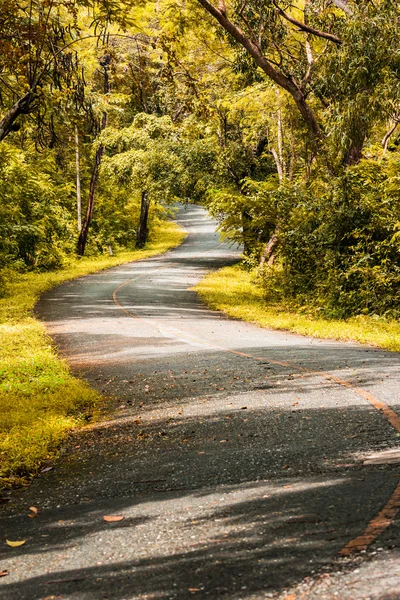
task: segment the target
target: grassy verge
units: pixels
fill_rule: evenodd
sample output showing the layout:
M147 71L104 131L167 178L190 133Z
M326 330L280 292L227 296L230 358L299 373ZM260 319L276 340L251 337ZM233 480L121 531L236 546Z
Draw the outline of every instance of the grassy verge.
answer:
M184 232L171 222L166 222L154 233L152 241L142 250L121 253L115 256L100 257L75 260L66 268L57 272L45 273L9 274L6 297L0 301L0 488L21 483L36 472L44 461L54 457L60 442L71 428L82 425L95 415L101 397L87 385L72 376L66 364L59 358L42 324L33 317L32 310L40 295L45 291L64 281L130 261L138 260L162 253L182 242L185 236Z
M267 304L264 299L263 290L254 280L252 274L241 269L240 265L222 269L209 275L195 287L203 300L210 308L222 311L232 317L255 323L268 328L290 331L304 335L331 339L360 342L393 351L400 351L400 321L389 321L366 316L355 317L347 320L329 320L315 317L297 312L290 312L281 308L277 305Z

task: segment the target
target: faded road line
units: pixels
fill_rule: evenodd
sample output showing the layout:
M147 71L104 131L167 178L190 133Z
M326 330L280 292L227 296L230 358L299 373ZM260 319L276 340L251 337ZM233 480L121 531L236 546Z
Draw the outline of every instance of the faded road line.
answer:
M346 388L365 400L385 418L396 430L400 433L400 417L388 405L381 401L368 391L356 386L345 380L326 372L313 370L287 361L278 361L265 357L261 357L227 348L192 335L181 328L177 331L153 319L151 320L143 318L120 304L117 295L120 290L131 283L135 283L146 275L144 274L134 279L128 280L115 289L112 295L114 303L128 316L139 320L152 327L164 335L191 344L195 343L210 348L245 358L269 363L297 370L301 373L319 376L338 385ZM400 482L389 500L380 512L369 523L363 534L348 543L338 554L348 556L355 552L364 550L385 530L392 524L400 509ZM175 262L158 268L155 272L175 266Z

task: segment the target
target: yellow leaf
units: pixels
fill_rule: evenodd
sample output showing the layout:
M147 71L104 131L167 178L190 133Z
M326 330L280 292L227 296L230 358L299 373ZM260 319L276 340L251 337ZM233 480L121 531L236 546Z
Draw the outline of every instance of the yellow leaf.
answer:
M117 522L122 520L126 517L123 516L111 515L107 516L103 516L104 521L109 522Z
M25 544L27 540L11 541L7 539L6 538L6 543L11 547L17 547L21 546Z
M28 509L32 512L29 515L28 513L28 517L33 518L37 517L38 515L38 509L35 507L33 506Z

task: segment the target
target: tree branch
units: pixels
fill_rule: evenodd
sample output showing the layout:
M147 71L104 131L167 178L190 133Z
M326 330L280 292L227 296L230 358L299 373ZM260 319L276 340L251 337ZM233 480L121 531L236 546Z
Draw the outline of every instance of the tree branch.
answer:
M197 0L209 14L213 16L228 33L240 44L244 47L257 64L272 81L285 90L292 96L308 128L315 143L318 144L321 137L321 130L314 114L307 103L302 91L293 79L288 77L273 67L269 61L263 54L260 48L246 36L244 32L230 20L208 0Z
M340 46L343 42L340 38L332 34L318 30L288 15L274 2L274 4L277 9L279 13L283 18L297 27L302 30L315 36L326 39L335 43Z

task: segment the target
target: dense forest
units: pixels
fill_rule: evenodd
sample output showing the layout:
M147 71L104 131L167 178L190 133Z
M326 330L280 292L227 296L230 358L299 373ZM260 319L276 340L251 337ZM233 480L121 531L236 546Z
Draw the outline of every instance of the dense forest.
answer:
M154 224L169 214L169 206L177 201L203 203L217 219L224 236L243 245L246 268L254 270L269 297L291 306L308 306L331 318L365 314L396 318L400 316L400 53L399 49L400 9L394 0L226 0L27 0L0 0L0 293L6 294L8 273L62 269L73 256L93 255L144 246Z

